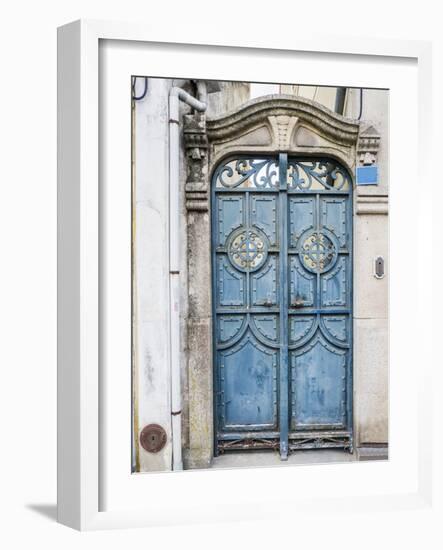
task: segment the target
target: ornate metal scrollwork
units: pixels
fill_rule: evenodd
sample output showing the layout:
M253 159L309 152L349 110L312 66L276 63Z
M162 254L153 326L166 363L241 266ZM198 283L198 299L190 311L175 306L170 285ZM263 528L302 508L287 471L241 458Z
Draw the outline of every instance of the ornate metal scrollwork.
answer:
M353 443L351 434L332 434L334 433L324 434L319 433L315 435L309 433L305 438L301 437L290 441L289 446L291 451L302 450L309 450L323 448L331 448L329 449L340 448L346 449L351 453L353 453Z
M279 182L280 176L278 167L274 160L257 158L251 159L243 158L229 160L218 167L214 177L216 188L223 188L230 189L245 188L261 190L266 189L279 189ZM350 178L346 171L337 163L332 160L318 160L314 159L305 161L289 160L287 176L289 189L301 191L310 190L326 190L349 191L350 187Z
M322 190L320 189L347 191L350 186L350 179L344 169L333 161L314 160L305 162L297 161L290 161L288 165L288 180L290 189L299 190Z
M236 160L232 160L219 166L215 175L215 181L216 187L224 187L230 189L242 187L261 189L278 187L278 167L276 163L273 159L251 159L241 158Z

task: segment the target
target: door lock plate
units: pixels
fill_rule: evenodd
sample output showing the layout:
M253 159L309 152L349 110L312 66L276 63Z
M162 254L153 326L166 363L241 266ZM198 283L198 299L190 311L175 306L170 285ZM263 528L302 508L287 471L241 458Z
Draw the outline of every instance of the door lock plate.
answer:
M385 265L384 258L380 256L379 256L375 258L374 267L374 274L376 278L380 279L384 277L385 273Z

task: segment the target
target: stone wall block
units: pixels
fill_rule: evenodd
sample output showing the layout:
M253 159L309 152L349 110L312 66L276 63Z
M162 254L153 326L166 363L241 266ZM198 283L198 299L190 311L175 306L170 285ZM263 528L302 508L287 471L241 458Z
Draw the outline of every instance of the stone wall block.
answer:
M213 402L212 398L213 390L212 355L212 332L210 319L198 321L190 319L188 325L188 342L189 350L188 369L189 391L189 451L186 455L186 468L204 468L209 467L213 456Z
M356 335L354 345L354 393L359 397L355 401L355 410L357 445L379 444L388 442L388 415L389 411L388 392L389 379L388 368L388 319L356 319Z

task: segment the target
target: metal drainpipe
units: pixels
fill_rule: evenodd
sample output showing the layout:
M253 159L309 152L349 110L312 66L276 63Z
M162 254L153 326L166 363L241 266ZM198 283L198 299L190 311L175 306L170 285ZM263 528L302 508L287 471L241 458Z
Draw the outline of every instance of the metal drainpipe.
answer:
M346 88L344 87L338 87L336 93L335 107L335 111L339 114L343 115L346 95Z
M198 99L178 87L172 87L169 96L169 281L170 303L170 362L171 384L171 413L172 435L172 470L183 470L181 435L181 376L180 353L180 219L179 184L179 100L183 101L197 111L204 112L207 107L207 91L205 82L197 82Z

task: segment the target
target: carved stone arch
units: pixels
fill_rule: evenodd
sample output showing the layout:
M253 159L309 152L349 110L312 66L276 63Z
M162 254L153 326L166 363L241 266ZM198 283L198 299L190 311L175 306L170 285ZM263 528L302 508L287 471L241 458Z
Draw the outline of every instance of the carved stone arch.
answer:
M213 171L221 161L231 155L248 153L268 155L283 152L293 155L331 157L339 161L349 172L354 180L359 132L359 123L332 112L319 104L307 99L290 95L271 95L249 101L238 109L219 117L207 119L201 114L185 116L184 136L188 173L185 190L187 212L188 306L187 337L189 408L189 452L184 455L189 468L208 467L213 457L213 421L211 263L211 241L210 198L211 178Z
M319 104L301 97L286 95L271 95L249 101L239 109L219 117L207 120L207 133L209 145L209 172L225 156L229 153L253 152L258 154L288 152L292 154L333 156L342 162L350 172L354 171L356 148L359 131L359 123L332 112Z

